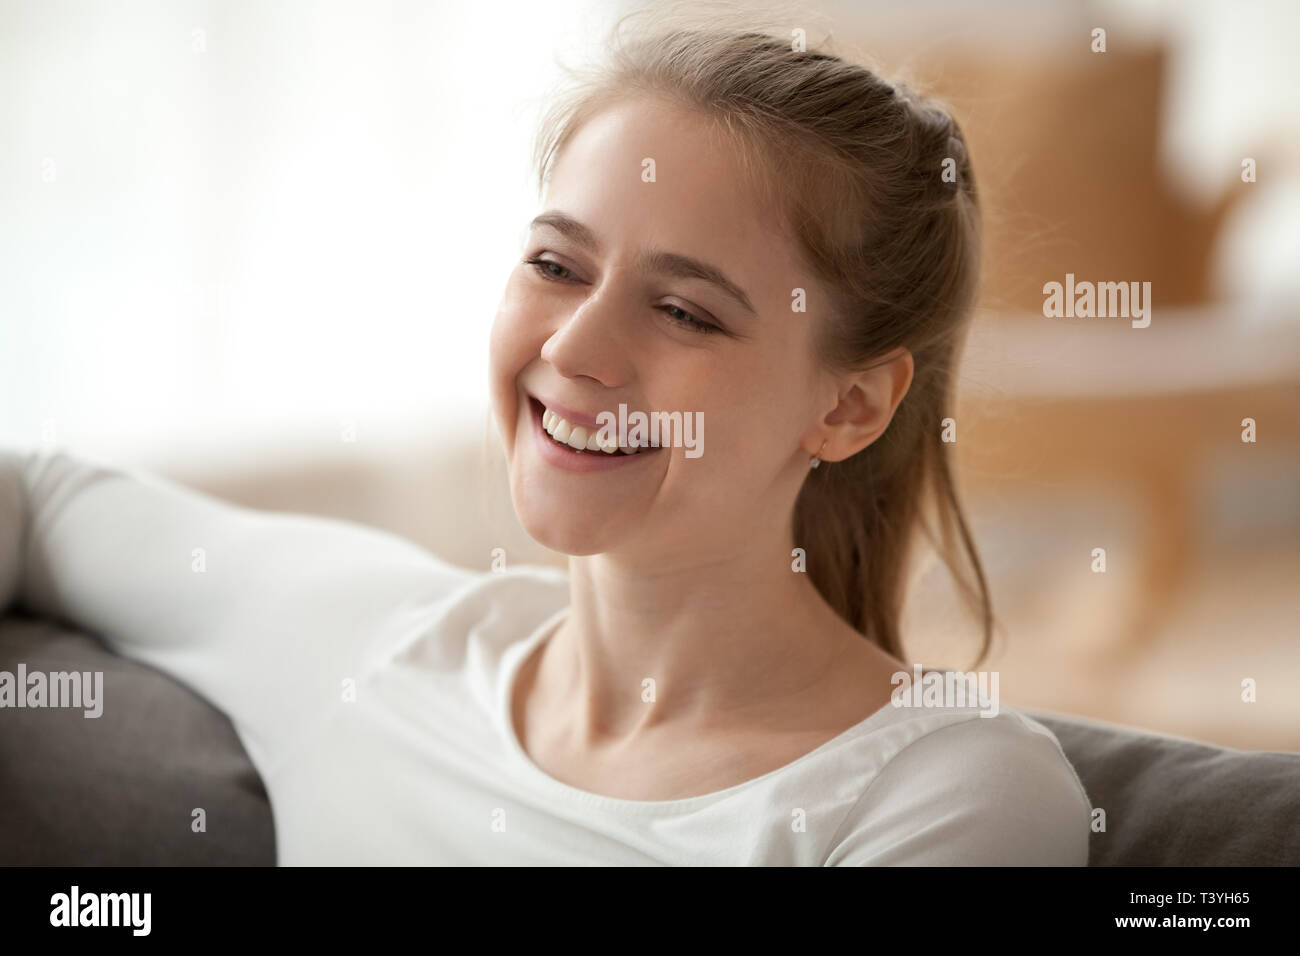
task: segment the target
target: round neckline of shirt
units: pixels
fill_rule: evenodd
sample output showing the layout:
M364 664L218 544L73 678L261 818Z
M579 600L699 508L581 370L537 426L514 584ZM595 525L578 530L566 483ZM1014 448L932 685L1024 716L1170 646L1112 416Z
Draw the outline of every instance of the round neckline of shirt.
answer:
M904 708L895 708L890 701L868 716L812 750L779 767L753 778L723 789L693 796L661 801L632 800L599 794L564 783L540 768L526 752L516 734L513 717L513 699L519 671L538 646L552 635L568 614L572 606L565 606L554 613L537 627L532 634L515 646L515 652L505 666L498 705L507 747L513 759L524 768L525 772L556 793L585 804L594 804L625 811L646 812L670 811L706 805L739 793L782 775L857 736L884 717Z

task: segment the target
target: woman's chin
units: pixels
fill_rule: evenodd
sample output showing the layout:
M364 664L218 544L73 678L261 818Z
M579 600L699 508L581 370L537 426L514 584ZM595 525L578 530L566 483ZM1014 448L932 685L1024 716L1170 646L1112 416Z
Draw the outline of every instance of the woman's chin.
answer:
M610 550L614 536L608 517L578 508L555 508L552 502L522 502L515 498L516 513L521 525L530 538L549 550L574 556L584 556Z
M552 551L576 557L585 556L604 552L609 549L604 543L595 539L590 535L576 532L572 527L561 527L549 521L543 529L535 530L525 523L525 530L533 541Z

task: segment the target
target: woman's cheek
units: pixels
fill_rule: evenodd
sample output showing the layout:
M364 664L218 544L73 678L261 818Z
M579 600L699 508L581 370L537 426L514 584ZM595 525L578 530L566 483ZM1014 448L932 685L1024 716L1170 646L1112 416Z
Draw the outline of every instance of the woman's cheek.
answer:
M517 279L512 279L495 317L491 333L490 346L494 360L504 367L515 366L521 368L527 365L531 358L525 354L530 346L527 335L527 301L521 290L516 287Z
M489 385L492 407L502 441L509 445L514 432L517 415L518 377L528 363L520 354L520 336L514 312L503 304L493 321L489 338Z
M510 302L508 296L502 302L493 320L490 332L489 344L490 360L494 369L503 366L507 356L509 340L509 327L511 323L511 311Z

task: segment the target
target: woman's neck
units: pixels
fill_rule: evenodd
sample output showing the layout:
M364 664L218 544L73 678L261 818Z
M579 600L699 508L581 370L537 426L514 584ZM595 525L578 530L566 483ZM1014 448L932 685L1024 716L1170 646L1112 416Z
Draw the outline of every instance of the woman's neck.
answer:
M830 609L805 573L795 572L788 559L765 560L758 550L659 571L630 570L604 555L570 559L571 611L549 641L538 669L538 685L546 698L565 709L571 736L594 745L633 741L639 735L661 727L700 728L763 724L806 711L809 700L839 689L846 673L861 674L868 642Z

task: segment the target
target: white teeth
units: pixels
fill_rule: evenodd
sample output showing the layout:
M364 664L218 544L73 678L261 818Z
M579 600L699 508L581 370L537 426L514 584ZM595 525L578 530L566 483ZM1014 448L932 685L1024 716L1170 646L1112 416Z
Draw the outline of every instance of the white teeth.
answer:
M640 450L635 448L619 448L616 439L611 439L606 443L602 443L600 429L590 430L584 426L574 426L549 409L544 409L542 419L543 429L558 442L568 445L576 451L601 452L608 454L620 452L624 454L636 454Z

